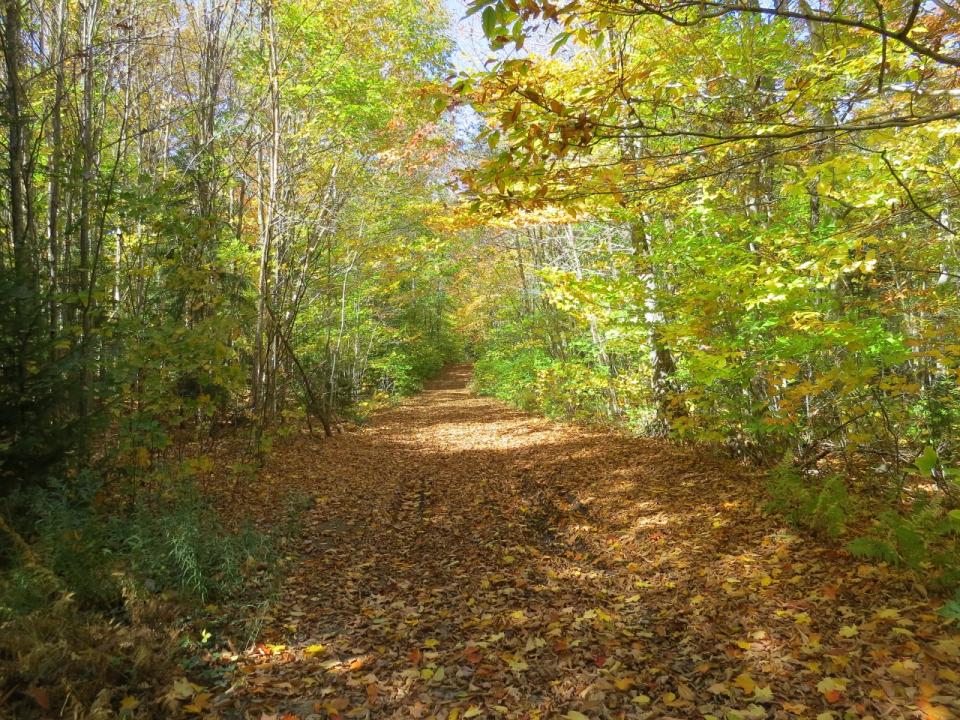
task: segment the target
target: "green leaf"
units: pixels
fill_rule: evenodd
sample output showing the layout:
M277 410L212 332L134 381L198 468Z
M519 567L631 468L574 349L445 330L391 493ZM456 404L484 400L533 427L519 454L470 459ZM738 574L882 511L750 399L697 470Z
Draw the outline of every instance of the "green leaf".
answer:
M557 35L551 49L551 54L554 54L566 44L572 35L572 32L562 32Z
M871 537L860 537L847 544L846 549L855 556L865 558L885 561L891 563L895 563L900 559L894 548L884 541Z
M485 36L492 37L496 27L497 21L496 12L493 7L488 6L483 10L481 18L482 28Z
M921 473L928 474L935 468L939 460L938 456L935 450L932 446L927 446L918 458L915 460L914 465Z
M468 7L464 17L469 17L480 11L480 9L488 4L488 0L477 0L471 3Z

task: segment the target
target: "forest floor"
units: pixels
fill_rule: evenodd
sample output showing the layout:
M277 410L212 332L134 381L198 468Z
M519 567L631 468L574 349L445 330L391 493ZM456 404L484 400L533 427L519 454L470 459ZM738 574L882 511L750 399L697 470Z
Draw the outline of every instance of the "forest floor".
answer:
M592 718L951 718L960 713L960 629L939 617L916 580L880 565L859 563L839 549L797 533L762 511L762 481L734 463L664 441L646 440L551 422L468 393L469 367L456 367L418 396L376 415L366 427L328 439L306 437L278 445L262 480L236 500L267 510L280 489L296 488L316 498L303 517L303 530L279 599L272 604L255 647L239 655L230 690L204 699L190 711L227 718Z

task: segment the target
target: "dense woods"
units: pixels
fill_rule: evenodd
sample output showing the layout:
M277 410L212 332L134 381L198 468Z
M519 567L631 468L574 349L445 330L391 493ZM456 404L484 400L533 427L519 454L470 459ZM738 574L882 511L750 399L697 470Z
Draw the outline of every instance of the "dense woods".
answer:
M960 8L950 0L574 0L474 0L462 6L433 0L7 0L2 4L0 275L0 717L121 717L216 716L202 687L235 687L217 662L267 652L257 636L294 554L305 511L354 481L372 494L392 475L397 448L342 472L331 464L355 432L456 361L473 363L472 389L532 413L731 462L763 482L743 482L741 499L851 562L875 563L903 583L902 597L938 598L926 622L960 620ZM596 717L763 717L666 704L658 716L633 689L636 707L617 715L609 703ZM446 473L431 443L418 439L425 476ZM503 487L549 459L525 458L503 471ZM470 62L462 50L467 33L483 39L490 57ZM303 447L326 458L313 486L301 483L312 462ZM822 719L872 716L856 708L808 715ZM467 411L437 426L466 422L480 435L482 420ZM423 522L430 490L421 483L416 503ZM357 716L376 717L377 690ZM339 717L344 708L327 703L316 717ZM578 439L557 435L572 455ZM374 437L397 444L392 428ZM273 480L295 466L287 486Z
M16 485L49 472L66 452L90 452L95 427L108 428L110 446L144 468L183 430L202 434L243 414L262 431L292 407L305 407L328 431L343 411L375 388L403 387L440 367L445 340L440 321L420 320L444 307L444 267L429 260L440 240L422 224L437 194L428 159L450 140L423 96L444 65L444 20L419 2L358 4L341 15L322 3L61 4L10 4L5 11L6 166L3 301L3 482Z
M244 477L263 460L277 434L293 416L330 435L372 399L410 390L443 365L453 346L445 312L449 271L441 251L446 240L424 224L443 194L436 157L448 149L452 134L433 109L431 86L441 80L449 47L446 15L437 5L410 0L353 3L121 2L7 2L3 7L3 160L0 301L0 495L3 499L3 564L3 619L47 611L47 601L62 594L77 606L115 614L127 595L173 588L203 600L235 591L245 562L266 551L267 538L235 534L222 527L201 489L215 466L210 453L225 435L242 443L233 467ZM4 631L14 675L44 672L15 660L25 646Z
M853 547L861 554L915 565L939 556L936 566L947 586L957 582L957 461L960 414L958 386L957 148L957 9L946 3L800 3L584 2L568 4L505 2L473 3L493 47L522 48L528 39L544 48L542 54L514 53L479 74L460 78L454 87L484 113L488 158L463 173L474 211L490 218L497 230L478 244L490 267L467 294L468 338L483 348L477 368L479 386L496 395L547 413L716 444L762 465L776 465L772 502L781 510L827 534L839 535L861 499L877 525ZM485 292L492 282L514 288L506 298Z

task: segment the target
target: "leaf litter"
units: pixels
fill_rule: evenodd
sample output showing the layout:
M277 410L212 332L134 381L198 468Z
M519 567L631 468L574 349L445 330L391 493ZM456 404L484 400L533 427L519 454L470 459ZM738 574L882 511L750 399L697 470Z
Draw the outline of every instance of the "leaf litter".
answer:
M301 436L278 447L251 502L267 516L278 487L295 488L313 496L281 596L264 619L259 643L240 655L230 690L197 703L194 693L186 713L225 718L399 718L457 720L468 718L704 718L708 720L903 718L946 720L960 712L960 628L937 615L938 601L928 599L918 579L881 565L862 564L838 549L799 535L762 510L762 480L731 461L675 444L551 422L468 393L469 367L456 367L425 392L375 416L368 426L324 440Z

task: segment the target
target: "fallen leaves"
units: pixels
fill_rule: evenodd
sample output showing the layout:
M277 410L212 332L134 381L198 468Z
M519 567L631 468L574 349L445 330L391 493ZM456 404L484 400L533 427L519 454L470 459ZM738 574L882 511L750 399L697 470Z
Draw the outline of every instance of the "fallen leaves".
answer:
M263 632L263 643L242 656L231 693L198 701L236 712L337 718L392 717L428 720L673 718L847 720L883 716L945 720L958 706L960 671L958 638L930 604L905 596L892 570L839 562L835 551L782 528L743 497L760 491L732 464L662 442L631 439L537 419L447 386L417 397L377 416L368 428L312 444L306 439L275 451L272 473L304 482L305 491L324 498L304 515L303 551ZM181 682L180 710L209 690Z
M860 632L856 625L850 626L842 626L838 631L838 635L843 638L851 638L856 636Z
M817 689L829 703L836 703L842 698L849 682L847 679L831 677L826 677L816 684Z

